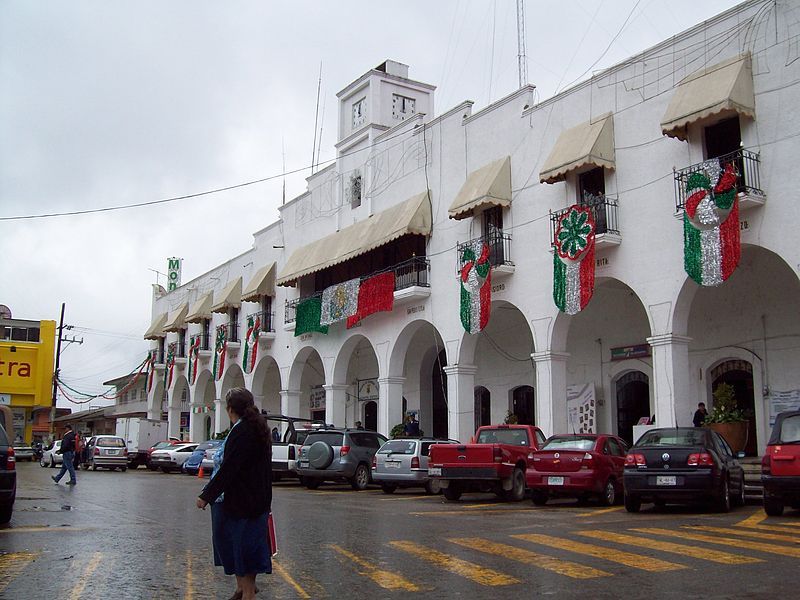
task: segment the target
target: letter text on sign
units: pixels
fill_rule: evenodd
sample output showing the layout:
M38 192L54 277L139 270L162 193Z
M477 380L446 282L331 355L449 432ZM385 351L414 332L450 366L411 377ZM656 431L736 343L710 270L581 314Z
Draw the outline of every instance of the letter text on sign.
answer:
M173 257L168 259L168 285L167 290L172 291L181 285L182 258L177 258Z

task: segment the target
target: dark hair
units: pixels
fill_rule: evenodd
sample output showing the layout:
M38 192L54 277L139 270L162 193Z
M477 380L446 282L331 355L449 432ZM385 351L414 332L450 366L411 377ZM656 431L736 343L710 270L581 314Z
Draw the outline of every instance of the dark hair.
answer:
M260 440L268 446L271 444L271 437L267 423L255 406L254 402L254 398L251 392L244 388L233 388L226 393L226 406L240 417L244 421L252 425Z
M73 428L70 424L66 424L65 427L65 429L67 429L71 431Z

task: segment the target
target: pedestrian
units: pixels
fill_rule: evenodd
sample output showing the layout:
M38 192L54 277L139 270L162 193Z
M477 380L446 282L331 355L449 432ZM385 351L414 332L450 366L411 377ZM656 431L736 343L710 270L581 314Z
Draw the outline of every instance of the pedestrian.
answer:
M253 600L257 591L255 584L257 573L272 573L271 550L268 538L268 518L271 506L271 436L267 423L256 408L251 392L243 388L234 388L226 394L226 409L232 425L226 438L214 456L214 469L210 480L196 501L197 508L203 509L211 503L213 553L215 566L223 566L225 574L236 576L236 590L229 600Z
M272 434L272 441L279 442L280 440L280 435L279 431L277 427L273 427L271 434Z
M360 420L355 422L355 428L358 430L363 430L364 428L362 423Z
M693 423L695 427L702 427L708 414L704 402L700 402L697 409L694 414Z
M52 476L53 482L58 483L68 470L70 478L66 485L74 485L77 483L73 460L75 455L76 443L75 444L76 435L73 431L71 425L66 424L66 432L62 440L61 446L58 452L62 455L62 465L58 475Z

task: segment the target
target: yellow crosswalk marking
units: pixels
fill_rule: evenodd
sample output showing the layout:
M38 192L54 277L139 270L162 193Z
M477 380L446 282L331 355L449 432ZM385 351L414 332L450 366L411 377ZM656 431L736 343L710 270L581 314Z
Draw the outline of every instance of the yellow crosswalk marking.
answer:
M3 592L6 588L25 568L25 567L37 557L37 553L23 552L13 552L15 553L0 554L0 592Z
M285 580L296 592L299 598L306 600L312 598L295 580L282 565L273 559L272 564L273 570Z
M100 564L102 557L102 553L98 552L95 552L86 567L83 571L74 588L72 588L72 592L70 596L71 600L80 600L81 596L83 593L87 582L90 581L94 572Z
M452 538L447 541L478 551L496 555L547 570L576 579L587 579L607 576L611 576L611 574L595 568L537 553L505 544L495 543L483 538Z
M789 535L794 532L788 531L785 535L758 531L753 531L730 528L722 528L710 526L693 526L691 530L698 530L716 533L730 534L767 540L782 541L793 543L800 543L800 532L794 535Z
M413 592L421 591L420 587L404 578L400 575L392 572L380 569L373 565L371 561L358 556L336 544L331 544L330 547L335 551L353 562L363 569L362 574L367 576L384 589L393 590L401 590Z
M738 527L743 527L749 530L756 531L769 531L781 533L788 535L800 536L800 530L789 528L781 524L770 525L766 524L752 524L743 526L739 524L736 524L738 532ZM797 538L800 542L800 537Z
M388 545L423 559L428 563L434 565L480 584L488 586L499 586L517 584L521 582L516 578L465 560L460 559L424 546L408 541L391 541Z
M737 522L736 525L742 527L752 527L757 525L766 519L766 515L763 510L759 510L750 516L741 521Z
M698 534L681 531L676 531L657 528L641 528L633 530L638 532L692 540L716 544L756 550L769 553L800 558L800 548L788 547L746 540L731 538Z
M518 534L511 537L523 540L594 557L625 565L629 567L652 572L660 572L684 569L687 566L658 559L598 546L540 534Z
M575 515L581 517L590 517L608 513L613 512L620 511L624 509L621 505L616 507L610 507L602 509L595 510L590 512L586 512Z
M428 499L437 499L436 496L430 495L400 495L396 496L382 498L381 501L392 501L405 500Z
M4 529L0 529L0 534L5 533L25 533L38 532L61 533L67 533L85 531L95 529L88 527L71 527L67 526L61 527L35 526L31 526L29 527L16 527Z
M509 514L523 512L530 513L535 511L536 509L526 508L524 509L471 509L463 510L421 511L408 513L409 515L420 516L431 516L454 515L465 516L463 515L490 514Z
M678 554L704 560L725 564L746 564L764 562L760 559L741 555L731 554L726 552L681 544L604 531L579 531L577 534L596 539Z
M194 600L194 574L192 568L192 551L187 549L185 553L186 561L186 567L185 571L186 575L186 589L184 597L184 600Z
M470 509L490 507L502 505L507 505L507 502L483 502L485 503L466 504L461 506L466 509Z

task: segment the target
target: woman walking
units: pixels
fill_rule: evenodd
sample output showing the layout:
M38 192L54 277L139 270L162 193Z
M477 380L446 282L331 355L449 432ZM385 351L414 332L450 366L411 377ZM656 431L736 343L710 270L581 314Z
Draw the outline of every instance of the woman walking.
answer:
M215 467L211 478L196 501L197 507L203 509L211 503L212 521L212 534L215 566L223 566L225 574L236 576L236 590L229 600L254 600L256 592L255 581L257 573L272 573L267 521L271 506L271 448L270 433L266 421L255 407L251 392L243 388L234 388L226 394L226 407L232 426L226 439L214 457Z

